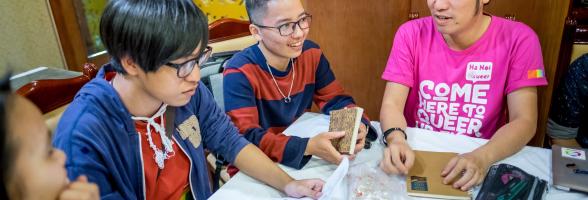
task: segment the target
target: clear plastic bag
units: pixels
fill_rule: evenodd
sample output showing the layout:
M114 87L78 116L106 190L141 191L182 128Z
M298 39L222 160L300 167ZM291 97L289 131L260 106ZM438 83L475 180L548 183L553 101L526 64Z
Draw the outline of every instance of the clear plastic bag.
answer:
M389 175L384 172L376 165L365 163L351 166L348 173L348 198L355 200L379 200L383 199L396 200L406 200L411 199L407 194L405 182L402 176L394 175Z

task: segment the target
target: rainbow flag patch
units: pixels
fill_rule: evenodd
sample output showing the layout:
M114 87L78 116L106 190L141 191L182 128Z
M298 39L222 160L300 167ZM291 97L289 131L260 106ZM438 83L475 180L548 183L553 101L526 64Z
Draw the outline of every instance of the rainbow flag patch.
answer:
M544 71L541 69L538 69L534 70L528 70L528 79L539 78L543 78L544 76Z

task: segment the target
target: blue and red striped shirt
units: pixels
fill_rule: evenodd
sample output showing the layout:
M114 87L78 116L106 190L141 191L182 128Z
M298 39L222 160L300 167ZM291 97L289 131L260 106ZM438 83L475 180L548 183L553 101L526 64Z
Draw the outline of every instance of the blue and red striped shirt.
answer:
M291 97L292 101L288 103L285 102L266 66L266 60L257 44L249 47L234 55L225 68L223 88L224 94L224 102L226 111L245 138L257 146L274 161L298 169L302 168L312 156L303 156L309 139L293 136L287 136L282 133L286 128L305 112L310 110L313 102L319 107L321 112L327 114L332 110L356 106L351 96L345 94L342 86L335 78L328 61L317 44L311 41L305 40L302 53L290 63L285 71L280 71L270 66L271 71L284 95L287 95L291 85L294 71L296 75L292 85ZM370 121L365 117L364 123ZM229 173L234 173L234 170L229 170Z

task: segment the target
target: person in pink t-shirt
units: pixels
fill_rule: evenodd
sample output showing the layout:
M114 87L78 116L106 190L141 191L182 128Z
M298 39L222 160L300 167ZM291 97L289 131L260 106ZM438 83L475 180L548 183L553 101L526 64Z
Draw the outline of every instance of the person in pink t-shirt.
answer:
M483 6L490 0L426 0L432 16L409 21L401 26L397 31L387 65L382 77L387 83L382 105L380 117L384 140L388 146L384 151L384 158L381 163L381 168L388 173L407 173L414 163L414 155L406 140L404 131L407 126L479 138L490 139L488 143L473 151L455 157L445 167L440 175L445 177L442 181L462 190L467 190L482 181L487 170L490 165L519 151L533 136L536 130L537 118L537 87L546 85L540 45L536 34L527 25L483 13Z

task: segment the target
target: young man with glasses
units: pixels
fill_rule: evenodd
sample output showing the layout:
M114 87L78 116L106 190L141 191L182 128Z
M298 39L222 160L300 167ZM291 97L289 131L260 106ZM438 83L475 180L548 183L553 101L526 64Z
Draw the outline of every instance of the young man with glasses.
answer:
M205 63L211 52L211 48L207 47L208 35L206 16L189 0L145 1L111 0L102 14L100 28L101 38L112 58L110 63L102 67L96 78L83 87L63 115L53 142L55 146L64 150L68 156L66 166L70 179L85 173L90 181L99 184L102 199L207 199L211 193L204 149L218 153L250 175L261 180L293 197L307 197L318 198L323 182L317 179L296 181L291 178L257 148L241 137L226 115L218 108L209 91L200 82L200 66Z
M273 160L290 167L300 169L308 162L313 154L331 163L338 164L343 157L331 144L330 139L341 137L344 133L338 132L328 132L322 133L310 139L285 135L281 132L305 112L310 110L313 102L318 106L321 112L327 114L332 110L355 106L352 97L344 93L343 88L336 80L327 60L318 45L306 39L311 26L312 16L306 12L299 0L246 0L246 7L251 22L250 29L253 36L257 39L258 43L245 49L234 56L228 63L224 72L224 89L225 109L244 137L259 147ZM376 134L370 126L368 118L364 116L356 146L356 153L364 147L366 136L370 132L368 138L375 139ZM229 167L229 173L234 174L238 170Z

